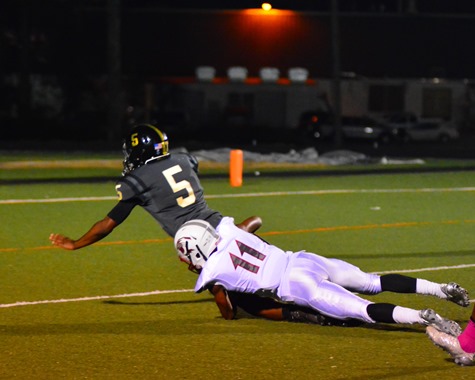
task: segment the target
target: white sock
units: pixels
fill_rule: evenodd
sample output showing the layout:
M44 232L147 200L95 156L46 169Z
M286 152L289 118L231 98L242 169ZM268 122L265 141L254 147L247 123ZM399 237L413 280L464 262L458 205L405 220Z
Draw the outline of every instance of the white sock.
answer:
M436 296L440 298L446 299L448 297L442 292L441 288L441 284L436 283L422 279L417 279L416 284L416 294L431 295Z
M399 306L396 306L393 311L393 318L396 323L407 324L414 324L416 323L421 324L425 324L425 321L421 318L419 314L419 310L416 310Z

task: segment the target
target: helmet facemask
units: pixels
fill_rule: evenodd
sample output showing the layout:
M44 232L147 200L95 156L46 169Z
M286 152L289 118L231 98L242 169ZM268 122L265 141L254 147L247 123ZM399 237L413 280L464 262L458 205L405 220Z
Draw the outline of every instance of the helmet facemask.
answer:
M208 222L201 220L194 220L186 223L179 229L175 236L175 246L180 260L188 264L188 269L196 273L200 273L210 256L216 251L219 240L219 236L213 227Z
M130 173L134 168L132 163L129 160L130 154L127 149L126 146L125 142L124 141L122 148L123 155L124 157L123 164L123 168L122 175L125 176L125 175Z

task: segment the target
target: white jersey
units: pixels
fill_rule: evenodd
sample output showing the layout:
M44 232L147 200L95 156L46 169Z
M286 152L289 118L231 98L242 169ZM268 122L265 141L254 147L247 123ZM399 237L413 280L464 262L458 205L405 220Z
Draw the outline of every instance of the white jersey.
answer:
M263 241L258 237L242 230L235 226L233 218L224 217L217 228L220 239L217 252L211 255L198 278L195 288L195 292L201 292L212 284L218 284L231 291L274 295L281 283L282 275L287 267L290 253L284 251Z
M370 323L374 322L367 313L367 306L371 302L351 293L355 291L367 294L375 294L381 291L379 276L362 272L359 268L342 260L327 258L316 254L304 252L286 252L275 246L262 241L259 237L236 227L232 218L224 217L216 229L220 237L216 252L209 257L200 274L195 287L195 292L201 292L213 284L221 285L229 291L259 294L265 296L270 296L285 302L289 302L312 308L326 315L339 319L353 318L363 320Z

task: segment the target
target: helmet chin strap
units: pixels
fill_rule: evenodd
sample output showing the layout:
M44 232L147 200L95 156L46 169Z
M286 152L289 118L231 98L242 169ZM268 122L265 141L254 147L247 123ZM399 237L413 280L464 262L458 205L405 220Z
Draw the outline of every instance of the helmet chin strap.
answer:
M191 262L188 266L188 270L196 274L200 274L202 269L201 267L199 268L195 267Z

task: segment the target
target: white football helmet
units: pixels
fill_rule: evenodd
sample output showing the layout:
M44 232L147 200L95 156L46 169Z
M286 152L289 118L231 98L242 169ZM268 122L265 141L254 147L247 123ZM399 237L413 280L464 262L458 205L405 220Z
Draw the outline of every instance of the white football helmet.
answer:
M215 229L207 222L203 220L192 220L183 224L176 233L174 240L174 244L180 260L188 264L190 270L200 272L211 254L215 251L219 240L219 236Z

